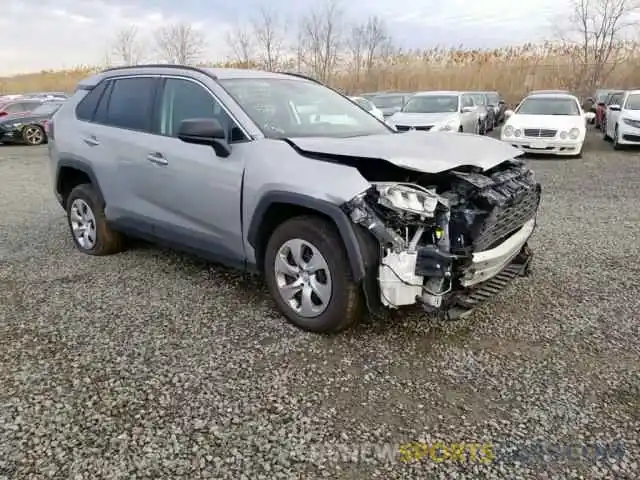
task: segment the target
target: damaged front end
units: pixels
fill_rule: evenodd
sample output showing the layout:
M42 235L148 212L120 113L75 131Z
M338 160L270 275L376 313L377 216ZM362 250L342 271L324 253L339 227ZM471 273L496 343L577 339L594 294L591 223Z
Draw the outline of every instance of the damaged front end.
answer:
M372 187L342 206L353 222L369 232L376 242L375 262L370 259L369 278L364 282L368 300L378 299L377 304L391 309L420 303L427 312L447 318L457 318L499 292L512 278L527 273L531 255L527 242L534 230L541 190L531 171L521 159L512 159L484 172L479 169L460 169L433 175L410 175L404 181L386 182L372 182Z

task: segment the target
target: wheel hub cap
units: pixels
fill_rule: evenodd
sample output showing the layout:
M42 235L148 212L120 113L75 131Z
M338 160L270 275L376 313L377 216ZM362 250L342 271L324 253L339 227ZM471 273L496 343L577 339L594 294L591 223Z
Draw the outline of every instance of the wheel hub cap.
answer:
M283 300L300 316L309 318L318 316L324 312L328 306L332 291L332 279L326 260L317 248L311 243L301 239L293 239L284 243L277 252L274 264L274 269L278 291Z
M94 247L97 239L96 232L96 223L94 214L88 204L83 199L77 199L72 203L69 214L71 227L76 242L84 249L90 249Z

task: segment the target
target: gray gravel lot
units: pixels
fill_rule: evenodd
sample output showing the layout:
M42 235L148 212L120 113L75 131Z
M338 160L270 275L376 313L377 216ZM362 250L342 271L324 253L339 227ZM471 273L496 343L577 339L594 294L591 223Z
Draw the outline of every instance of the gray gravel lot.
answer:
M75 251L61 210L52 196L45 148L0 147L0 478L215 478L219 479L582 478L640 478L640 152L615 152L594 135L582 160L532 159L544 192L539 228L532 243L536 253L533 278L519 280L493 302L462 322L430 324L413 313L382 322L370 320L353 331L332 338L303 333L285 323L274 310L262 283L188 256L142 244L123 254L95 259ZM492 443L495 457L491 463L423 460L408 464L370 451L355 461L356 448L391 446L397 454L399 443L436 441ZM623 442L624 455L602 460L558 453L553 447L593 446L595 442ZM331 455L330 446L351 451Z

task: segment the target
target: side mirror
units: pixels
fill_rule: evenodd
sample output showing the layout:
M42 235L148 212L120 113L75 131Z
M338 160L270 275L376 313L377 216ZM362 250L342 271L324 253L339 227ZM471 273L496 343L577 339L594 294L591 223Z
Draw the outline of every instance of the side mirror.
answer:
M500 100L499 103L499 105L504 105L505 103L505 101L504 100Z
M504 112L505 118L507 118L511 117L514 113L514 111L512 110L507 110Z
M611 111L619 111L621 110L621 106L617 104L613 104L608 107Z
M178 138L186 143L212 146L217 156L225 158L229 156L231 150L226 140L226 131L217 119L207 118L202 119L191 119L183 120L180 124L178 132Z
M585 112L584 114L584 118L589 122L593 121L596 115L592 112Z
M475 107L470 107L466 106L468 107L464 107L461 109L461 113L470 113L474 111L475 109Z

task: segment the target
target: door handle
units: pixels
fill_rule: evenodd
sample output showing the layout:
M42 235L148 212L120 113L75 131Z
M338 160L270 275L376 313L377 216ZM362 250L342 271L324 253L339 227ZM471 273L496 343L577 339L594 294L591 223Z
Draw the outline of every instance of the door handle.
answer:
M100 143L97 139L96 137L93 136L89 137L83 138L83 140L87 145L92 146L96 146L100 145Z
M151 153L147 155L147 160L148 160L153 163L160 165L165 165L169 164L165 157L161 154L156 152L157 153Z

